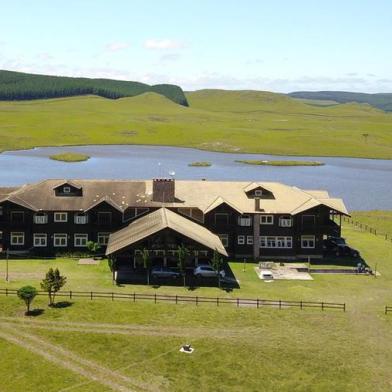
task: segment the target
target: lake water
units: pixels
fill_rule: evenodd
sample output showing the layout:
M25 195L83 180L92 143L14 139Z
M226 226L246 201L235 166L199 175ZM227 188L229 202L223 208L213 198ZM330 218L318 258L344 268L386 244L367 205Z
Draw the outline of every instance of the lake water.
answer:
M392 209L392 161L348 158L331 158L309 157L302 158L284 157L256 154L236 154L209 152L193 149L155 146L96 146L50 147L0 153L0 186L11 186L34 182L48 178L102 178L125 179L148 179L159 176L168 176L171 171L175 171L175 178L180 179L238 180L261 181L276 181L309 189L327 189L331 195L343 198L349 209ZM324 162L326 166L310 167L288 167L254 166L235 163L239 159L288 159L315 160ZM78 163L59 162L48 159L50 155L66 151L80 152L91 156L90 160ZM212 163L212 167L189 167L188 164L196 161L207 161Z

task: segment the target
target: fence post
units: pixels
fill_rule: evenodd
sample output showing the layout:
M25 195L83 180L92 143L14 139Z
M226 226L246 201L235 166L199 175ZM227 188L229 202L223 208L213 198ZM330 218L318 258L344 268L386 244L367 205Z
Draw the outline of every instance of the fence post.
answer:
M346 305L344 302L343 307L344 312L346 312Z
M6 293L6 296L8 296L8 288L5 289Z
M219 297L217 297L217 306L219 306Z
M324 310L324 302L322 302L321 305L322 310Z
M175 298L176 304L178 304L178 295L175 296L176 300Z
M114 300L114 293L112 291L111 296L113 302Z
M198 304L198 296L196 296L196 307Z
M72 299L72 292L70 289L69 294L69 298Z
M257 308L259 308L259 299L257 297Z
M300 304L300 308L302 311L303 307L303 303L301 299Z
M279 309L281 309L281 304L282 306L281 302L283 301L279 300Z
M237 307L239 307L239 298L237 298Z
M91 290L91 301L93 298L93 292Z
M156 304L157 303L156 294L155 292L154 297L154 303Z
M137 301L136 300L136 295L134 291L133 296L133 302Z

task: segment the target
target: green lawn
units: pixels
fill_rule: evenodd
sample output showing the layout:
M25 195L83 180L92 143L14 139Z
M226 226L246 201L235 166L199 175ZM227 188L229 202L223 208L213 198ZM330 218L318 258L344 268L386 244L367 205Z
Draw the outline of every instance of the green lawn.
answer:
M368 105L354 104L344 104L327 107L310 105L279 94L251 91L202 90L186 94L191 107L183 107L159 95L152 93L143 94L136 97L113 100L91 96L17 102L0 102L0 151L27 148L36 146L98 144L153 144L191 147L208 150L235 152L268 153L282 155L349 156L380 158L392 158L392 114L383 112Z
M379 234L390 234L392 237L392 211L372 210L374 211L355 211L351 212L352 219L361 223L369 226L372 228L376 229Z
M15 297L0 297L0 333L14 334L37 349L45 349L49 353L60 346L63 356L75 355L75 362L89 360L85 367L99 365L101 376L111 370L131 390L194 391L373 391L390 391L392 387L390 375L392 359L392 315L383 315L383 305L392 304L392 245L381 237L362 232L347 224L343 233L351 245L359 249L371 268L376 265L381 275L377 278L365 276L314 275L314 281L277 281L267 284L257 278L251 265L247 263L245 273L241 263L230 264L242 288L227 293L216 288L199 288L190 292L187 288L132 286L114 287L105 261L98 266L78 266L75 261L60 259L53 261L12 261L9 266L12 273L22 273L31 275L16 275L8 287L18 287L28 283L36 286L49 266L58 266L69 279L66 289L92 289L106 291L173 293L195 295L231 296L334 301L347 303L347 312L333 311L264 308L258 309L243 307L186 304L180 305L164 303L76 299L70 306L63 308L48 308L46 296L37 298L33 307L43 309L42 315L28 319L23 316L23 304ZM33 355L28 345L15 344L0 338L0 350L5 353L0 371L2 391L56 391L75 385L74 391L110 391L102 379L94 382L75 371L51 371L51 362L40 355ZM195 348L194 355L179 354L178 347L189 341ZM53 379L42 377L53 372ZM2 273L5 265L1 260Z

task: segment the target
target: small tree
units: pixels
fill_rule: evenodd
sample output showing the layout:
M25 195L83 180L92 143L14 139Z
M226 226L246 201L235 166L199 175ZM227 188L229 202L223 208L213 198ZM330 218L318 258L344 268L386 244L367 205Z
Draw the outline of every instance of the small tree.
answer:
M150 275L151 263L151 259L149 253L149 251L145 248L144 248L141 253L143 264L143 266L146 270L147 276L147 284L150 285Z
M218 275L218 282L219 288L221 285L221 278L220 271L223 265L223 259L216 249L214 251L213 256L211 261L212 265L213 268L217 271Z
M18 297L25 302L26 307L26 311L25 313L27 316L30 312L30 306L34 299L38 293L36 289L37 288L35 288L31 286L25 286L18 289L17 294Z
M66 283L67 278L64 276L62 276L57 268L54 271L51 267L46 274L45 280L44 278L41 283L41 287L44 291L48 292L49 300L49 306L53 306L55 301L55 296L56 294Z
M183 282L185 288L185 276L186 262L186 258L188 255L189 254L189 250L182 244L177 248L177 265L180 271L183 276Z
M118 266L116 258L111 258L113 257L109 256L108 261L108 265L112 273L112 280L114 284L115 278L115 273L117 270Z
M86 246L90 253L95 254L99 251L101 247L100 246L99 244L93 241L88 241L86 245Z

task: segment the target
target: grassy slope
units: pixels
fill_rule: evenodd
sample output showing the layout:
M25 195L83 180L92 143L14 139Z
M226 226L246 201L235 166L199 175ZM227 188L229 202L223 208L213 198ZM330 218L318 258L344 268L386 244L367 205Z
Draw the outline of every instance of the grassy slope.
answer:
M299 102L283 95L259 92L235 92L216 90L203 90L186 94L191 107L182 107L154 93L148 93L136 97L119 99L114 101L98 97L79 97L39 101L11 102L0 102L0 150L20 149L36 146L84 144L155 144L194 147L208 150L300 155L356 156L382 158L392 158L392 114L384 113L367 105L347 104L328 107L317 107ZM361 134L370 134L366 139Z
M351 212L352 218L354 220L362 223L376 229L379 233L388 234L392 235L392 211L372 210L374 211L355 211Z
M392 303L392 245L379 237L361 232L349 225L344 228L344 235L354 247L358 247L369 264L374 267L377 262L381 277L316 275L312 282L284 281L266 284L258 280L249 265L244 273L241 264L232 264L241 285L241 295L273 298L329 300L348 302L347 313L329 311L260 309L201 306L101 301L75 300L72 306L62 309L47 309L46 298L39 297L35 305L47 310L35 320L74 321L120 323L157 326L163 336L155 336L148 333L126 335L52 331L44 329L24 329L45 339L130 376L151 381L151 385L159 385L161 390L180 391L238 391L242 390L257 391L390 391L392 386L390 378L392 355L392 316L383 316L383 305ZM58 260L58 264L70 277L69 287L90 287L110 289L110 277L105 264L98 266L66 266L66 260ZM0 297L1 316L20 316L23 307L17 299ZM135 287L118 287L115 290L161 292L176 291L181 294L185 289ZM178 346L188 340L197 348L193 356L181 356L177 351ZM13 357L0 368L0 375L26 377L25 373L8 366ZM217 289L210 288L192 291L190 295L225 295ZM39 273L47 268L47 262L31 262L30 272ZM31 277L11 284L16 287L26 282L37 284L39 277ZM27 262L11 265L11 270L27 268ZM24 390L7 385L4 392ZM177 331L177 336L165 336L166 331ZM65 381L59 379L59 385L66 386ZM238 291L226 295L238 296ZM35 376L31 385L37 385ZM75 268L81 269L75 274Z

